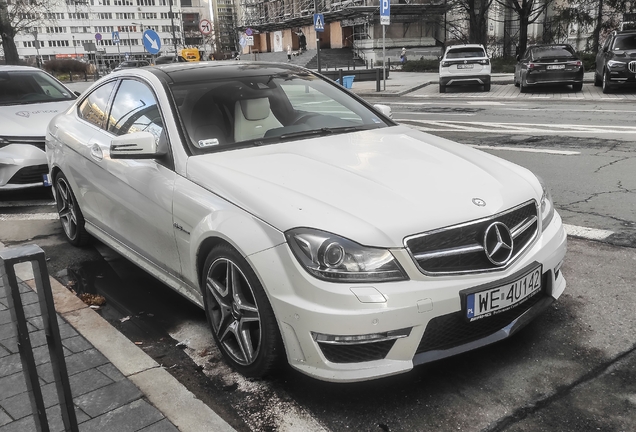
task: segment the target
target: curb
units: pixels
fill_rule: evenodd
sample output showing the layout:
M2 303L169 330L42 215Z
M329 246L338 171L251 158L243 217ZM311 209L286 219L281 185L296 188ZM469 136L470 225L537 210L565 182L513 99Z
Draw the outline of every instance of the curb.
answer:
M203 430L212 430L216 432L234 432L236 431L209 407L200 400L182 384L140 348L113 327L103 318L56 280L49 276L56 312L61 316L81 335L86 339L100 352L128 379L135 384L151 403L171 422L182 432L199 432ZM35 289L34 277L30 262L16 265L16 276Z

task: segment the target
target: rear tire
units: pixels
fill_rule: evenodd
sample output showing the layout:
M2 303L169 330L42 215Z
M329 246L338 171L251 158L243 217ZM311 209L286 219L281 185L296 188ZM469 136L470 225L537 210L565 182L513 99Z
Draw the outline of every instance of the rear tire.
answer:
M54 186L56 190L56 203L60 221L66 238L69 243L75 246L82 246L87 244L90 240L90 236L85 229L85 220L67 179L63 173L59 172L55 177Z
M582 90L583 84L584 83L574 83L576 84L572 84L572 87L573 91L577 92Z
M521 76L519 85L520 93L527 93L528 89L526 85L524 85L524 83L523 76L522 78Z
M491 83L489 82L485 84L484 85L483 87L485 92L489 92L491 89Z
M514 85L515 87L519 87L520 85L520 84L516 77L516 74L515 74L513 79Z
M439 93L446 93L446 86L440 83L439 86Z
M255 273L244 258L231 245L221 244L212 249L205 262L201 279L201 286L206 316L217 346L228 364L246 377L261 377L273 373L281 364L285 352L275 316L266 294Z

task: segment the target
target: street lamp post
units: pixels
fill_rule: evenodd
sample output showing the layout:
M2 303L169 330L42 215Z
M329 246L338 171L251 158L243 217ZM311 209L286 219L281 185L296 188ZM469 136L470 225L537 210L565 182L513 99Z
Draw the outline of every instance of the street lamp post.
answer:
M73 39L73 43L75 54L75 59L77 59L77 48L75 40L75 36L73 34L72 39Z
M173 43L175 54L175 59L178 54L177 51L177 46L175 30L174 23L174 15L172 7L173 5L173 0L169 0L170 11L171 25Z

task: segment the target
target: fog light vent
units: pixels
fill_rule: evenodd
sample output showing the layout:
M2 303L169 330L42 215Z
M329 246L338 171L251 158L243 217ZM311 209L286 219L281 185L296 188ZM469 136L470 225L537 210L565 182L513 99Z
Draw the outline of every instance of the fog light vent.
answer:
M354 363L371 361L384 359L395 343L396 339L392 340L348 345L321 343L319 341L319 346L323 354L328 361L335 363Z

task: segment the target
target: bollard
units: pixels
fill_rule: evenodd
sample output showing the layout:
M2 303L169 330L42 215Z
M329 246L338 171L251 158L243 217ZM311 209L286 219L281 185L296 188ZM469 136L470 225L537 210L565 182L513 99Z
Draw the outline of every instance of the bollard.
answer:
M376 92L380 92L381 91L380 82L380 69L378 68L376 68Z
M339 82L341 86L344 86L343 77L343 70L341 69L339 69Z
M46 340L58 396L64 430L71 432L79 432L66 365L54 304L45 258L44 251L35 244L0 250L0 276L7 295L7 301L10 312L11 318L17 330L18 347L35 422L35 427L38 432L49 432L50 430L32 346L30 340L28 326L14 265L30 261L33 267L34 277Z
M390 70L391 61L389 57L387 60L387 68Z
M69 72L70 83L71 82L73 82L73 77L72 72Z

